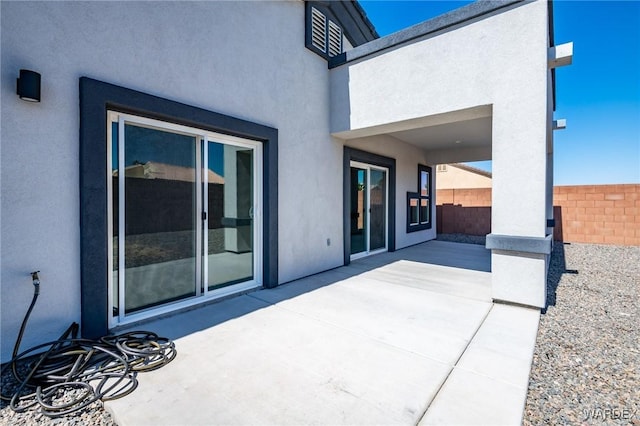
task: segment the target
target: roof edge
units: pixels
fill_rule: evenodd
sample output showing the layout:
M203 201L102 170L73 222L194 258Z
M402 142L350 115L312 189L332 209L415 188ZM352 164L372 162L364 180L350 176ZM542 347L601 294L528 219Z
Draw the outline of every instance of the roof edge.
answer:
M460 163L450 163L449 165L453 167L459 168L459 169L474 173L488 178L492 178L492 173L466 164Z
M413 40L418 38L471 20L514 5L520 3L527 3L533 0L480 0L475 2L425 21L405 29L381 38L376 39L330 59L329 64L330 69L340 66L344 64L379 52Z

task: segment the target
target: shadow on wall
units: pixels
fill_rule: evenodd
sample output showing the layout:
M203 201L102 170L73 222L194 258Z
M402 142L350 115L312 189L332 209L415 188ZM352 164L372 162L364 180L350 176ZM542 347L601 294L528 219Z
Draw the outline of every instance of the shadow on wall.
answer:
M483 236L491 233L491 207L470 207L461 205L447 204L437 205L437 234L461 234ZM562 206L554 206L554 214L555 224L553 232L554 240L560 242L564 241L563 219Z
M564 241L563 236L563 227L562 206L553 206L554 223L553 236L554 241L558 241L560 242Z
M460 205L448 204L436 205L436 225L438 234L462 234L484 236L491 233L491 207L486 206L476 207L468 207Z

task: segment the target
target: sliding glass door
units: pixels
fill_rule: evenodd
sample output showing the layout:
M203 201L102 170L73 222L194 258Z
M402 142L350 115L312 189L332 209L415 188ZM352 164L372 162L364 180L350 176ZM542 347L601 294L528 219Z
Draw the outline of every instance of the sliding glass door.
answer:
M256 250L261 250L260 227L261 194L258 179L261 175L260 146L251 141L164 122L112 112L109 116L112 154L109 163L111 173L110 186L111 271L110 298L113 314L111 325L127 322L197 303L206 298L214 297L261 285L260 266L257 261Z
M388 169L358 162L351 162L350 175L350 196L351 202L350 217L351 259L357 258L373 253L387 250L387 229L388 177Z

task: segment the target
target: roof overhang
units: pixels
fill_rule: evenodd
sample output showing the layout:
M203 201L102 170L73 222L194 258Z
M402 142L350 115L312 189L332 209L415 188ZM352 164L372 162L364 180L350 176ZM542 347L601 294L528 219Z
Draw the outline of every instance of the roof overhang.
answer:
M334 133L333 136L345 140L381 135L385 135L412 145L429 152L432 157L440 158L438 162L445 163L461 161L478 161L491 159L492 124L492 105L482 105L474 107L403 121L343 132Z

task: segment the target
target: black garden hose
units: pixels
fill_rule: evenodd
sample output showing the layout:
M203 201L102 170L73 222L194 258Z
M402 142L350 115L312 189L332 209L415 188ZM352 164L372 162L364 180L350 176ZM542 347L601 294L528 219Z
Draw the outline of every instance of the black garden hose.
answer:
M33 309L40 293L40 289L39 270L31 273L33 283L34 287L34 293L29 307L22 322L14 347L12 355L13 360L18 354L19 347L21 343L26 325ZM16 371L14 367L14 375Z
M119 398L129 394L137 387L137 373L158 369L173 360L177 354L174 343L169 339L161 337L151 332L139 331L104 337L98 340L77 339L78 323L73 323L58 340L35 346L25 351L18 353L26 325L38 297L40 283L37 271L32 276L34 287L34 295L21 326L10 362L3 366L1 373L3 378L8 374L12 374L17 386L10 395L0 394L1 399L9 402L11 408L18 413L34 407L38 408L46 416L54 418L72 414L99 400L107 400ZM31 357L35 357L29 365L25 377L21 377L18 367L18 362L24 362ZM45 351L36 358L34 353Z

